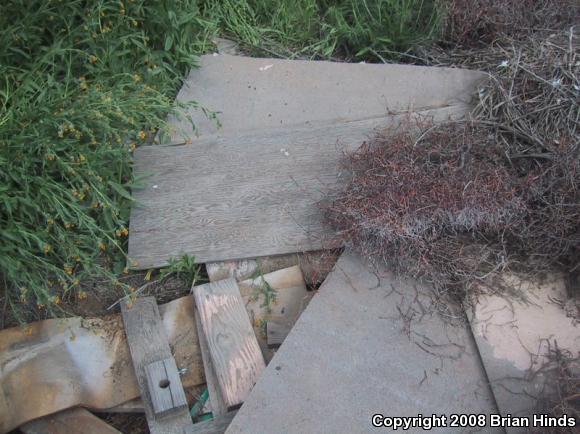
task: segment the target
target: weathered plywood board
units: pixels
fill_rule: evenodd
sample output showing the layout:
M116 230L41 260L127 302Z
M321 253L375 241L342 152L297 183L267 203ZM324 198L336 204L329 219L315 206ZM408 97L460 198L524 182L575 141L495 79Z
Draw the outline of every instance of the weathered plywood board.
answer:
M174 390L181 388L177 401L170 397L170 401L178 403L175 409L171 412L163 405L164 401L162 395L157 400L153 395L163 388L163 384L150 384L149 379L157 377L147 370L151 364L173 358L168 340L164 333L161 319L155 298L151 297L138 298L131 304L125 301L121 302L121 309L134 369L143 402L149 429L152 434L181 433L185 428L193 425L175 362L165 365L163 369L173 369L167 376ZM154 406L153 401L158 402L159 406Z
M201 140L192 145L172 146L150 146L139 148L135 154L135 172L137 176L151 174L144 189L133 191L138 204L133 208L130 222L129 253L132 265L137 268L165 266L170 258L186 253L193 255L200 262L247 258L328 248L329 229L323 225L322 217L317 204L329 189L336 186L340 179L340 160L343 150L356 148L370 135L375 127L402 120L393 116L388 120L376 119L307 128ZM459 104L426 112L425 115L441 120L464 115L467 106Z
M25 434L121 434L120 432L97 417L85 409L81 408L76 408L61 412L35 420L24 425L18 429Z
M555 366L549 363L555 349L574 355L580 354L580 325L573 316L568 314L560 303L567 299L564 276L552 273L541 280L525 280L513 274L503 273L504 283L511 287L514 293L520 293L524 298L518 299L510 295L476 293L467 304L467 308L474 337L501 414L529 418L537 412L538 399L552 397L557 394L557 383L561 374L559 369L551 369ZM506 431L510 434L530 432L526 427L507 427Z
M265 367L265 363L242 300L238 286L234 279L228 279L194 287L193 292L206 339L210 352L212 361L225 403L229 408L243 402Z
M390 416L402 416L495 413L497 409L468 326L447 324L437 314L430 287L418 281L397 278L385 268L370 268L358 255L347 253L340 258L332 272L312 300L258 381L226 432L230 434L251 433L374 433L381 430L371 425L372 415L378 413ZM473 432L472 428L457 429L448 427L433 430L440 433L457 432ZM485 433L503 432L486 426ZM409 432L424 433L424 428L413 428Z
M200 316L197 308L195 311L195 317L198 334L198 338L203 360L206 383L209 395L209 402L211 411L214 417L220 416L226 414L228 409L223 397L218 381L214 366L212 361L206 336L204 334Z
M361 64L297 60L263 59L224 55L200 57L200 67L192 70L176 99L181 102L196 102L205 109L216 112L221 126L206 116L202 110L191 109L188 114L196 127L195 132L186 117L169 117L170 129L167 142L177 143L215 135L229 135L276 128L300 128L326 122L339 123L356 120L386 117L389 113L404 110L419 110L443 106L459 101L468 102L483 73L458 69L400 65Z

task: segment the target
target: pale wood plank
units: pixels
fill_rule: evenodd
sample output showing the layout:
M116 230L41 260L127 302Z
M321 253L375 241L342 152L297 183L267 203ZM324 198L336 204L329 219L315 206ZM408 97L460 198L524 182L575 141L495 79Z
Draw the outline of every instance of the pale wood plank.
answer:
M211 357L206 337L204 333L199 312L196 307L195 312L195 317L198 335L199 343L202 355L206 381L206 385L208 389L209 396L209 400L211 411L214 417L220 416L227 413L227 406L224 400L218 381L213 363Z
M129 253L131 266L138 269L165 266L170 258L184 253L193 254L198 262L209 262L307 251L335 247L328 241L333 233L325 226L317 203L340 181L340 161L343 150L356 149L378 126L393 125L408 117L406 113L401 115L321 126L255 133L244 136L221 137L198 140L194 145L172 146L150 146L138 148L135 155L135 171L137 175L148 173L147 186L134 192L137 205L133 208L130 222ZM457 103L421 113L438 121L465 115L468 105Z
M27 434L122 434L117 430L109 425L101 419L95 416L87 410L83 408L76 408L67 410L27 423L19 428L22 433Z
M194 287L193 292L217 377L227 407L235 406L243 402L265 367L265 363L242 300L238 286L234 279L228 279Z
M139 298L131 305L124 301L120 305L134 368L141 394L149 427L151 434L164 433L175 433L182 432L187 427L193 424L187 407L179 409L163 417L156 417L149 394L146 370L146 366L155 362L173 357L169 345L168 340L164 332L157 304L154 297ZM179 381L179 387L183 388Z
M194 424L194 426L186 429L184 434L222 434L226 431L237 412L238 411L231 411L228 413L208 421L201 422Z

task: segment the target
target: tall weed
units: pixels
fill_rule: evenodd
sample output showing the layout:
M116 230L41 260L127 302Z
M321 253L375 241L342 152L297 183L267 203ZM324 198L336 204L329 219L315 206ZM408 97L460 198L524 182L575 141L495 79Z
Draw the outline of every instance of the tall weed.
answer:
M131 172L131 152L153 133L153 129L163 124L167 114L174 111L173 98L186 71L195 65L195 54L203 50L212 26L200 18L195 0L161 1L7 0L0 5L0 214L0 268L11 303L20 296L20 303L33 303L53 309L60 301L63 294L76 288L82 279L99 277L114 280L125 267L125 244L131 199L130 189L136 185Z

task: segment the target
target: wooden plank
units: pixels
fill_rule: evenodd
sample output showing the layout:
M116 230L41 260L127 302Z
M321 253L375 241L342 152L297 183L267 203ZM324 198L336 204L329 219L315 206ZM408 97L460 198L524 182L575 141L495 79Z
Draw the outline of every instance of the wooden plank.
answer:
M193 427L190 427L185 430L185 434L222 434L226 431L234 417L237 411L230 411L230 412L209 421L200 422L193 425Z
M130 222L129 251L131 267L139 269L165 266L170 258L186 253L194 256L199 263L300 252L335 247L329 240L332 233L324 223L318 204L325 194L341 180L340 160L345 150L355 149L372 134L374 128L397 124L410 114L405 113L397 116L278 131L268 131L240 136L209 138L197 141L194 146L147 146L138 148L135 154L135 174L149 174L146 187L133 192L136 199ZM440 120L460 117L467 112L468 106L461 103L421 112L425 116Z
M138 298L131 306L125 301L121 303L121 309L134 369L145 408L145 413L151 433L175 433L182 432L187 427L193 424L187 407L175 411L163 417L156 417L153 408L151 398L149 394L146 370L146 366L157 361L172 358L171 352L167 338L164 332L155 297ZM172 376L172 382L179 381L179 387L183 388L178 378Z
M101 419L95 416L87 410L83 408L76 408L67 410L27 423L19 428L22 433L27 434L122 434L117 430L109 425Z
M374 268L357 255L348 252L342 255L335 267L289 334L228 428L227 434L281 433L288 434L317 433L372 433L381 431L371 426L370 421L377 408L386 408L389 414L404 416L440 414L489 414L497 411L475 344L466 324L451 324L437 313L439 300L427 283L398 276L381 264ZM504 429L486 427L484 433L501 433ZM443 428L435 432L465 432L469 430ZM414 433L423 432L422 428L416 427L409 430Z
M188 407L187 401L179 376L175 361L172 357L166 359L151 363L145 367L148 388L152 406L155 416L159 417L172 412Z
M213 414L214 418L223 415L227 413L227 406L225 402L219 385L209 349L206 337L203 331L203 327L201 323L201 319L198 310L195 308L195 317L198 335L199 343L203 360L206 382L208 390L210 407Z
M234 279L228 279L194 287L193 292L200 317L204 333L206 337L216 375L226 404L229 408L243 402L265 367L265 363L242 300L238 286Z
M453 68L432 68L420 66L389 64L361 64L338 62L253 58L239 56L217 55L205 55L200 57L200 68L193 68L177 97L177 101L185 103L194 101L205 108L218 112L219 125L195 105L188 109L187 116L170 115L168 121L171 127L161 139L174 143L183 143L187 138L195 140L213 135L238 135L246 132L284 127L298 128L328 121L339 123L349 120L357 120L383 116L398 110L419 110L426 107L438 107L452 100L469 100L479 81L485 77L484 73Z

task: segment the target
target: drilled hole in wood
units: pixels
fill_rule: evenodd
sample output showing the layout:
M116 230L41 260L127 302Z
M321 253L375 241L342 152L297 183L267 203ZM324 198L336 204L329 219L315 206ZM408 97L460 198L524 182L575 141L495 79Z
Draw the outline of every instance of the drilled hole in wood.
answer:
M159 385L160 388L164 389L170 386L170 381L166 379L162 379L164 380L160 380Z

